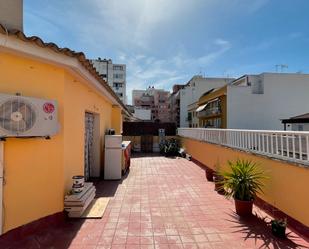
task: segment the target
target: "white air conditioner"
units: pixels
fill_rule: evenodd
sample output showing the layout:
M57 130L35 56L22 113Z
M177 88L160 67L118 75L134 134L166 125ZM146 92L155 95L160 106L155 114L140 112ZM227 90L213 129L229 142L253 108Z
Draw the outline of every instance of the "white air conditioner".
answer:
M57 102L53 100L49 100L27 97L14 95L0 94L0 138L11 137L35 137L39 136L46 137L54 135L58 132L59 128L57 117Z

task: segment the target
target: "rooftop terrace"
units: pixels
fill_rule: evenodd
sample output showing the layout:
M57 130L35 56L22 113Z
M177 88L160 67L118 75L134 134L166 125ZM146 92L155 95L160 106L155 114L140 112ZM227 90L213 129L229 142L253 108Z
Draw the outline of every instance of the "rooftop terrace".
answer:
M218 194L214 190L214 183L206 181L204 169L194 163L182 158L168 158L155 155L143 155L132 159L132 166L128 175L121 181L103 181L97 182L97 196L111 196L108 206L102 219L74 220L66 220L56 226L52 224L46 229L36 233L27 235L24 240L16 240L9 236L3 236L0 240L0 247L4 249L31 248L69 248L73 249L140 248L230 248L309 248L309 243L289 229L287 239L278 239L273 237L267 223L271 218L255 206L254 210L255 216L245 219L241 219L235 214L233 202Z

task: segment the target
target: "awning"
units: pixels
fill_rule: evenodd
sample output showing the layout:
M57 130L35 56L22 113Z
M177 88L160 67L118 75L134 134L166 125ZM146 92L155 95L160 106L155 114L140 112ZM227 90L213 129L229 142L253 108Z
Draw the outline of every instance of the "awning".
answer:
M213 99L207 102L207 104L218 101L219 99L220 98L216 98L214 99Z
M203 105L198 107L196 110L196 112L198 112L202 111L206 108L207 104L207 103Z
M214 98L216 99L213 99L209 101L205 104L200 106L196 109L196 112L200 112L204 110L209 103L215 102L219 100L219 98Z

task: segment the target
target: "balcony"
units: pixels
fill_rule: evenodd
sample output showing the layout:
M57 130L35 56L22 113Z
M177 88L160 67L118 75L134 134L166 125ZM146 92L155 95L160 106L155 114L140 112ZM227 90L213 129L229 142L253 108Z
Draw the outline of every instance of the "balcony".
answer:
M206 106L206 109L199 112L197 112L197 117L200 118L205 118L214 116L219 115L221 115L222 111L221 113L221 108L219 107L207 108Z
M270 220L270 216L256 206L254 208L256 215L247 219L240 219L234 212L233 202L216 193L214 189L214 184L206 181L204 169L196 164L183 158L168 158L159 156L155 154L145 155L141 154L132 159L131 170L122 181L96 181L97 196L109 196L110 200L102 219L90 219L64 220L56 225L51 223L44 229L37 232L28 232L26 237L17 239L8 233L0 238L1 248L98 248L184 248L227 248L231 249L260 248L308 248L309 243L295 233L289 230L287 239L277 239L271 235L270 231L265 222Z

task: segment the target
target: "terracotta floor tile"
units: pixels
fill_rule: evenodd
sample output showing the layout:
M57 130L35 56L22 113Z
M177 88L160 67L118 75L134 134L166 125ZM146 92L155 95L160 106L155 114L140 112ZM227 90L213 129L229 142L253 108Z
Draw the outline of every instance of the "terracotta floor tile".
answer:
M235 249L262 248L309 248L308 242L292 232L286 240L279 240L273 237L263 218L268 216L261 210L255 207L254 208L258 215L246 220L241 219L234 213L234 204L232 200L228 200L214 191L214 184L205 180L205 171L194 163L183 159L161 157L156 155L142 155L132 158L129 174L121 181L96 181L97 196L109 196L110 200L102 219L69 220L56 227L51 227L19 240L10 241L0 236L0 246L9 245L8 249L29 249L36 248L77 249L94 248L98 249L125 248L142 249L195 248L216 249L214 248Z

